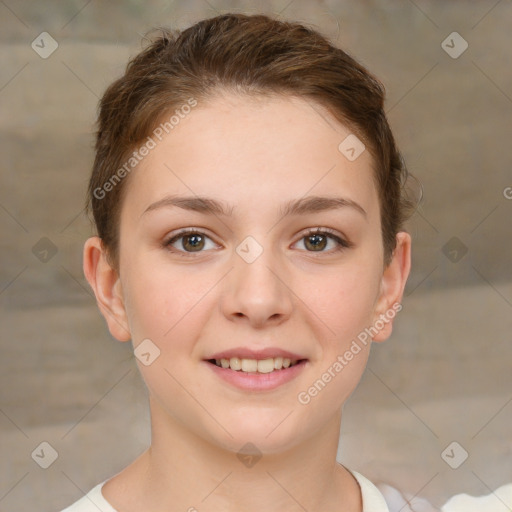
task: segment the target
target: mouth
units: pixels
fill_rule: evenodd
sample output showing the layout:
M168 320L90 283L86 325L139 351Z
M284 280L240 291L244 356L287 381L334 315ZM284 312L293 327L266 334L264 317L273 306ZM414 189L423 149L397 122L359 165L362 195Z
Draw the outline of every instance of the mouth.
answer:
M237 357L213 359L205 360L209 363L221 368L232 370L237 372L266 374L276 372L282 372L282 371L307 361L307 359L294 359L278 356L280 357L270 357L263 359L254 359Z
M277 347L269 347L254 349L248 346L244 347L241 346L208 355L203 361L206 367L210 368L214 376L229 385L243 391L254 392L261 392L274 390L295 380L309 366L309 360L301 354L294 353Z

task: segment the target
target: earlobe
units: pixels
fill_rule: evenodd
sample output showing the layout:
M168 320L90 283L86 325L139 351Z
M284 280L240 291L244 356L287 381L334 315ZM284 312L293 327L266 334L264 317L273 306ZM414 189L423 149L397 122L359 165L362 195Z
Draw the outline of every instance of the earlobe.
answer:
M118 274L115 269L111 267L107 260L106 252L103 246L102 241L99 237L95 236L88 239L84 245L83 258L83 266L84 274L95 294L98 306L106 321L110 332L114 338L122 342L129 341L131 337L128 324L121 284Z
M409 234L405 232L399 232L396 237L397 243L390 263L384 270L382 277L379 297L376 304L374 318L374 325L378 333L373 337L373 341L378 342L385 341L391 335L393 322L396 315L402 308L400 304L402 299L404 289L409 275L411 263L411 238Z

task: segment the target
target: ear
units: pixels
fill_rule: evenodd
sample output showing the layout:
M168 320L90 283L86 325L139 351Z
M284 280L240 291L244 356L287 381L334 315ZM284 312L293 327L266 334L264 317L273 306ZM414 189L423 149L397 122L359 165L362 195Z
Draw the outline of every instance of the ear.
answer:
M396 236L397 243L390 263L384 270L382 277L379 295L377 299L374 313L373 324L378 331L372 341L379 342L385 341L391 335L393 320L396 315L402 308L400 302L402 298L406 282L409 275L411 263L411 238L409 234L405 232L399 232Z
M129 329L120 279L116 270L109 265L107 258L107 254L100 237L95 236L88 239L84 245L83 258L83 268L85 276L95 294L98 306L101 312L106 320L109 330L113 337L122 342L128 341L132 338Z

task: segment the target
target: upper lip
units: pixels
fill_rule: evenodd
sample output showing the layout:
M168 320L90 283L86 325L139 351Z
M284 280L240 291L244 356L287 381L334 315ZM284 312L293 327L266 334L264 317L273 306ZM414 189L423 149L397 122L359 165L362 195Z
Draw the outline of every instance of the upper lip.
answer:
M251 359L260 360L279 357L288 358L292 360L296 360L307 359L304 357L292 352L275 347L267 347L263 349L254 350L246 347L237 347L235 348L216 353L205 359L229 359L236 357L243 359Z

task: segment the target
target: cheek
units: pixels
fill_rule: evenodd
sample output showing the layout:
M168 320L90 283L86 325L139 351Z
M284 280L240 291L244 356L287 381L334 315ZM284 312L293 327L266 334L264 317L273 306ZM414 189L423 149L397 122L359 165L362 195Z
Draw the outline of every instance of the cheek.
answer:
M216 281L212 275L202 275L187 269L138 264L137 270L130 274L128 282L126 307L135 344L146 338L151 339L163 351L172 346L175 357L180 357L180 346L190 345L190 340L198 337L202 326L205 321L201 316L205 311L205 306L208 302L208 291L214 287Z
M378 270L374 262L366 266L359 263L352 265L322 281L325 285L324 289L317 287L309 296L310 304L315 304L315 315L310 315L311 321L318 325L322 324L322 332L316 335L322 350L318 354L320 359L315 366L317 370L312 377L297 394L297 401L301 410L307 411L309 418L314 418L318 428L330 418L345 402L358 384L366 366L371 344L371 339L364 330L370 326L375 302L380 282Z
M380 282L379 274L374 262L367 265L353 264L314 281L316 285L303 290L303 296L307 297L306 303L321 321L325 328L325 336L318 339L325 339L324 349L330 352L343 350L360 332L370 325Z

